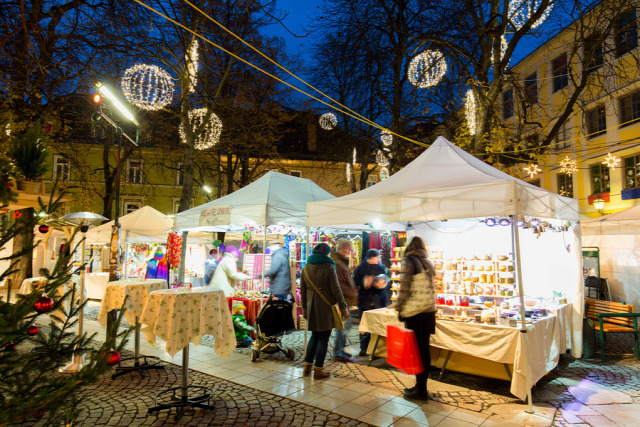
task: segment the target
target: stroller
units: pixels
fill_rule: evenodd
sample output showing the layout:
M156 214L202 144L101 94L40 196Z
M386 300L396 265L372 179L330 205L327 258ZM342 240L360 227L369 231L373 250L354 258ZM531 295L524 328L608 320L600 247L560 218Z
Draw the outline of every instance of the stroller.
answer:
M284 349L281 344L281 339L286 331L294 328L294 323L292 311L293 307L291 303L285 300L276 300L269 298L256 317L256 331L257 339L254 343L250 361L255 362L259 357L261 352L268 354L272 354L278 352L282 352L290 359L294 359L294 350L291 348Z

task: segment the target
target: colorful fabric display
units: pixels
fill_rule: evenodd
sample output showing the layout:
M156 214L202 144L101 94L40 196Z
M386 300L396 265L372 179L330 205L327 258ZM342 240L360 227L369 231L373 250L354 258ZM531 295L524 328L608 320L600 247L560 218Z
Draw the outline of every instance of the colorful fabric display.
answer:
M168 268L173 269L179 268L181 259L182 243L182 237L180 233L174 232L170 232L168 236L167 245L167 258Z

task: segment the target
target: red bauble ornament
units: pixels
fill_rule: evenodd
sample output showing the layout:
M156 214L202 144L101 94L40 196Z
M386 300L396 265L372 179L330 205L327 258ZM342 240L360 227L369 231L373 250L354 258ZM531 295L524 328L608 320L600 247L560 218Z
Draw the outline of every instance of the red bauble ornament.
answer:
M41 224L38 229L40 233L45 234L50 230L50 227L46 224Z
M9 343L6 343L4 348L6 352L7 351L12 351L16 349L16 344L12 342L7 342Z
M27 334L31 336L37 335L39 332L39 327L34 325L31 325L27 330Z
M112 350L107 353L106 352L105 358L107 361L108 366L113 366L119 363L121 358L120 354L118 351Z
M42 295L36 302L34 305L34 309L40 314L46 313L52 309L53 305L54 304L52 299L45 295Z

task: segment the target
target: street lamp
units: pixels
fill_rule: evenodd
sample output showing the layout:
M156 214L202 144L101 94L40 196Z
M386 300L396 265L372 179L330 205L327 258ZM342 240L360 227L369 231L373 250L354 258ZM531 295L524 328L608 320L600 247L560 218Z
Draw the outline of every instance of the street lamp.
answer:
M80 297L80 303L78 325L78 338L81 339L83 332L83 313L85 282L85 269L84 265L85 257L85 246L86 236L89 226L93 225L108 219L101 215L89 212L76 212L64 216L60 219L74 225L79 226L82 233L81 256L80 287L79 291ZM78 347L71 363L63 368L60 368L59 372L64 373L78 373L86 363L82 347Z
M206 193L206 197L208 201L211 201L211 196L212 190L209 186L205 185L203 185L202 188L203 192Z
M602 199L598 197L598 198L593 201L593 203L592 203L596 211L597 211L602 214L602 212L604 209L606 203L605 200Z
M118 136L118 142L116 164L115 201L115 217L110 246L110 253L109 280L113 281L118 279L118 261L119 231L120 225L119 221L120 209L120 163L122 139L125 137L132 143L137 146L138 144L138 128L140 124L135 118L125 102L120 100L112 90L102 82L98 81L96 84L97 96L94 96L94 101L100 106L102 100L101 96L108 100L121 114L136 126L136 138L134 140L123 132L122 128L119 126L99 108L96 120L102 118L116 129Z

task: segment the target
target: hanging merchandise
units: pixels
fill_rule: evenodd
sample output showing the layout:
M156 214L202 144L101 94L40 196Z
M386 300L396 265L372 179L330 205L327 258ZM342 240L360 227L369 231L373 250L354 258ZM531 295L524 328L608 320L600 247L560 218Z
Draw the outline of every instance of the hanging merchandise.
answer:
M353 251L353 257L354 265L358 265L361 263L362 257L362 240L360 239L355 239L352 241Z
M253 241L252 235L251 231L245 231L242 236L242 240L241 244L240 249L242 253L252 253Z
M178 269L180 265L182 246L182 237L179 233L175 232L170 232L168 236L167 245L167 253L166 251L168 267L170 269Z
M393 235L383 235L381 238L382 247L381 250L381 263L390 268L391 263L392 253L392 245Z

